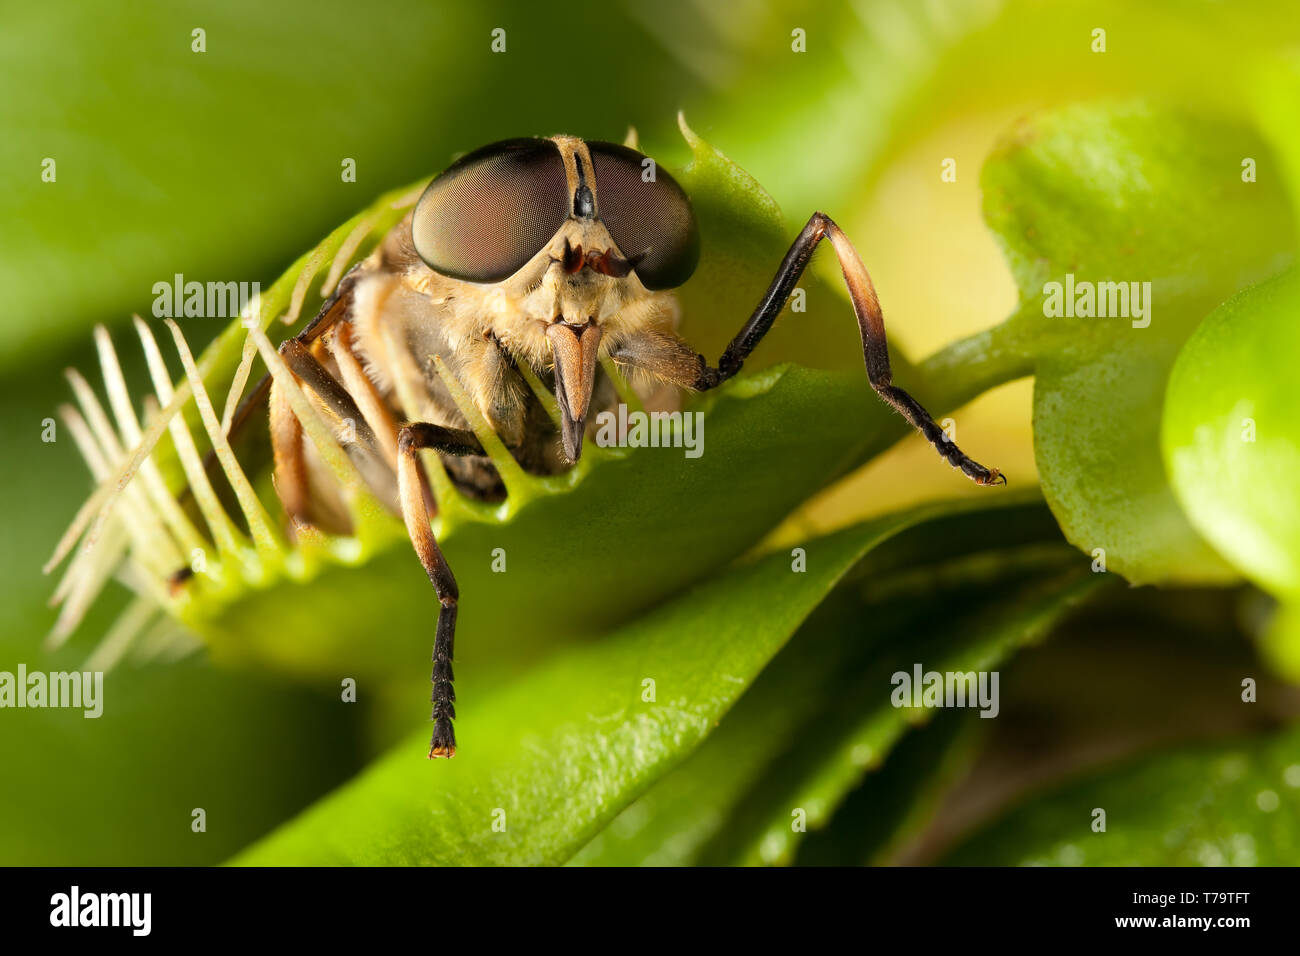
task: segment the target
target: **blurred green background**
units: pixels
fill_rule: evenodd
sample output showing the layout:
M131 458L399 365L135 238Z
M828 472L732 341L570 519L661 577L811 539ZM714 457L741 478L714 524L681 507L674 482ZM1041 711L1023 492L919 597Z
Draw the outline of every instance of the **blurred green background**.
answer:
M75 668L111 620L121 597L102 602L70 647L50 658L40 645L54 618L40 566L91 485L71 442L41 443L42 423L69 394L60 370L94 365L90 329L97 321L121 331L133 311L148 314L154 283L171 279L271 281L324 234L382 192L441 170L455 154L503 137L564 132L618 141L632 124L646 149L684 155L674 118L681 109L694 129L756 177L780 205L792 234L815 208L829 212L855 241L881 292L895 345L915 358L1008 316L1017 298L1010 274L980 215L979 168L995 140L1016 117L1062 103L1134 96L1191 104L1208 115L1250 119L1253 71L1300 38L1300 22L1289 2L948 0L800 3L779 0L537 3L140 2L118 7L4 2L0 52L0 289L0 419L4 497L0 550L0 670ZM201 659L123 670L111 678L107 716L90 722L69 711L0 712L0 863L219 862L355 772L388 736L376 708L340 706L336 688L215 670ZM820 498L797 519L800 529L820 528L954 491L921 444L910 440ZM1033 482L1028 382L986 394L964 413L963 427L1004 470ZM743 316L692 316L685 327L725 336ZM199 346L220 329L192 319L185 331ZM192 808L208 809L207 833L190 831ZM954 157L958 181L941 182L939 163ZM1107 31L1106 53L1090 51L1094 28ZM493 29L506 30L506 52L491 52ZM356 160L356 182L341 181L343 159ZM807 52L791 51L793 30L805 30ZM56 161L57 182L41 180L46 158ZM194 29L204 30L205 52L193 51Z

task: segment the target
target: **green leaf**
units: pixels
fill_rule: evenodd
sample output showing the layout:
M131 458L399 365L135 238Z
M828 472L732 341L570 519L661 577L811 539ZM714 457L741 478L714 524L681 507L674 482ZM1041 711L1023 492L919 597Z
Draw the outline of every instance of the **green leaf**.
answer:
M1236 295L1205 319L1180 352L1169 381L1162 430L1162 446L1170 481L1190 521L1242 574L1284 602L1265 632L1261 648L1277 672L1300 678L1300 629L1296 625L1300 596L1300 506L1295 491L1300 468L1300 432L1295 415L1300 399L1293 363L1300 350L1300 270L1294 269Z
M1167 483L1159 450L1159 422L1167 374L1182 344L1203 316L1235 291L1282 269L1293 256L1296 241L1285 198L1272 176L1251 184L1241 181L1241 157L1266 155L1266 147L1249 130L1137 105L1120 107L1075 107L1034 119L1017 128L988 163L983 174L986 217L1002 243L1020 289L1021 307L1007 323L980 339L988 350L1025 356L1035 367L1034 443L1044 493L1069 541L1086 551L1104 550L1109 567L1136 583L1164 581L1223 581L1233 574L1187 524ZM1076 283L1150 283L1148 326L1129 303L1132 317L1074 318L1046 316L1049 282L1065 283L1069 274Z
M1296 378L1295 360L1300 350L1300 270L1293 270L1235 296L1208 316L1184 346L1170 375L1161 438L1171 483L1193 526L1248 578L1280 596L1300 600L1300 503L1295 492L1300 478L1300 383Z
M462 669L463 700L475 700L472 720L462 720L462 749L454 761L433 763L423 759L427 734L422 730L338 792L238 858L239 863L531 864L564 862L651 783L696 748L832 586L868 549L938 509L933 508L878 519L807 544L807 572L792 573L790 556L781 552L725 573L595 643L565 653L496 694L477 696L473 671ZM647 680L653 680L655 702L643 701Z
M831 707L804 726L783 761L772 764L737 808L725 829L703 849L698 862L706 864L749 865L790 862L804 833L791 827L792 811L803 809L808 828L824 827L852 789L860 783L868 770L878 767L910 727L933 716L926 710L901 709L893 705L891 675L911 672L916 665L942 673L997 672L1001 664L1021 647L1040 641L1067 612L1105 583L1105 575L1095 574L1076 558L1074 566L1034 575L1021 582L1000 587L985 585L975 594L943 593L926 615L909 610L892 629L895 640L835 698ZM873 626L891 624L891 615L872 610Z
M1078 563L1040 501L1002 495L978 510L966 510L910 528L871 552L853 571L849 580L812 616L700 750L630 807L574 860L587 865L670 865L733 861L718 843L719 836L736 834L741 822L746 847L763 842L754 836L774 813L782 830L788 832L790 807L803 806L813 827L824 821L835 808L839 794L815 794L804 802L794 801L787 790L808 784L813 776L834 766L837 780L852 781L877 764L918 715L888 706L890 672L911 668L919 644L939 655L960 651L975 634L953 633L948 615L977 610L981 603L979 587L989 588L996 601L1010 600L1012 586L1025 575L1025 559L1043 564L1042 541L1057 542L1048 564L1061 572L1063 560Z
M1220 866L1293 865L1300 856L1300 727L1271 736L1200 747L1154 757L1081 781L1021 806L956 850L944 862L950 865ZM1105 832L1092 831L1095 809L1105 810Z
M968 770L985 735L986 723L970 713L944 712L900 740L879 769L867 775L845 799L825 828L811 831L799 842L794 864L801 866L823 866L890 865L899 853L921 834L931 822L946 790Z

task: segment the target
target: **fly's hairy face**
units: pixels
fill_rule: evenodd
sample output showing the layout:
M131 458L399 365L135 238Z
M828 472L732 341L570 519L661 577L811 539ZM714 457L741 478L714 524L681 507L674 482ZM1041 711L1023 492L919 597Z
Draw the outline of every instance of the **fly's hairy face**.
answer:
M625 146L567 137L507 140L469 153L431 183L411 216L411 242L422 263L444 282L431 281L445 296L447 284L486 319L487 330L508 353L530 364L553 366L562 419L561 436L567 458L578 459L598 361L612 353L622 339L662 324L676 311L669 290L687 281L699 259L699 236L689 201L680 186L648 158Z

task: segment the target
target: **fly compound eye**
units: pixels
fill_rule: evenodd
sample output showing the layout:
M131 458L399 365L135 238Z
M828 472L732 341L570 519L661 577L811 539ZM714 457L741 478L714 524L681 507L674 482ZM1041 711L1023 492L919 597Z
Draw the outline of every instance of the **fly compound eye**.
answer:
M645 286L653 290L672 288L683 284L693 272L698 262L700 244L698 231L688 197L676 181L661 168L653 167L653 179L649 178L643 154L624 146L603 142L588 141L597 187L597 211L623 255L635 262L635 272Z
M568 186L563 160L554 142L542 139L514 139L489 145L467 154L431 182L416 205L412 219L412 238L416 252L431 269L447 277L480 283L500 282L517 272L545 246L568 217L569 205Z

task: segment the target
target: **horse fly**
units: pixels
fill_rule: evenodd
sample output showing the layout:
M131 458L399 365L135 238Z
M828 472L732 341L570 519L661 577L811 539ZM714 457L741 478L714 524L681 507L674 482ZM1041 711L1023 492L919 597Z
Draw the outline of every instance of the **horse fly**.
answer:
M580 459L587 419L618 399L597 363L606 360L644 381L695 391L710 390L733 377L772 326L821 240L829 240L840 265L859 328L868 379L876 393L925 437L945 460L982 486L1006 481L1000 473L965 456L912 396L892 384L883 317L870 276L848 238L828 216L816 211L793 242L762 299L714 366L677 336L678 307L673 292L692 275L699 256L699 235L688 196L662 168L645 177L647 157L627 146L566 136L500 141L465 155L430 183L414 206L372 253L345 275L309 326L278 349L287 369L328 421L356 423L350 455L373 494L401 518L440 603L434 639L431 758L455 755L452 659L459 598L457 584L432 532L433 495L419 456L422 449L437 453L458 488L480 498L500 496L503 484L443 377L452 375L525 471L540 475L562 472ZM295 525L347 529L339 491L304 437L304 426L284 389L268 376L241 408L241 413L268 396L276 494ZM552 385L559 411L558 427L527 383L528 372Z

